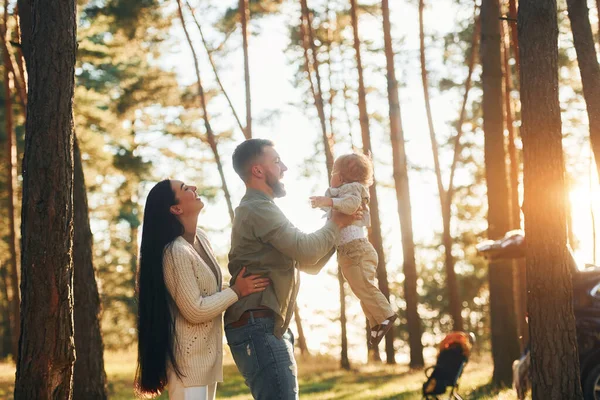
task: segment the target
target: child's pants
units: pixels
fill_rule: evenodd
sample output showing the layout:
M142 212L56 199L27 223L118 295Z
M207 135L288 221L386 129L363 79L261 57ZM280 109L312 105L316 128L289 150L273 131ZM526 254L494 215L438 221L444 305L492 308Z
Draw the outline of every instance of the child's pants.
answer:
M391 307L389 302L378 288L375 282L378 260L378 256L375 250L371 244L365 237L361 239L357 239L339 246L337 250L339 267L355 295L359 298L361 306L369 322L371 328L382 323L382 322L395 314Z

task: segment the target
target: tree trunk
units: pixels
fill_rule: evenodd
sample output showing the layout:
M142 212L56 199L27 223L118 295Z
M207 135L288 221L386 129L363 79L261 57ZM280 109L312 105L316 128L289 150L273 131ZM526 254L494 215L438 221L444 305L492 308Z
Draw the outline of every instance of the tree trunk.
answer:
M247 24L250 18L249 9L249 0L239 0L239 9L243 43L244 67L246 102L246 128L244 132L246 139L252 138L252 123L251 100L250 77L248 47L248 33Z
M333 136L327 133L320 74L316 47L314 42L311 17L306 0L301 0L301 12L300 31L302 36L302 40L305 69L311 92L319 118L325 155L326 167L328 178L332 174L334 158L333 153ZM340 294L340 312L341 334L341 368L349 371L350 365L348 355L347 330L346 309L345 300L344 279L338 265L338 279ZM312 70L315 70L316 84L312 81ZM309 50L312 52L312 58L310 57Z
M501 28L503 63L505 119L506 127L508 134L508 150L510 166L509 170L510 208L510 212L511 218L510 223L511 229L521 229L521 209L519 199L519 161L515 144L516 134L516 130L514 126L513 111L511 96L512 86L512 72L509 61L510 42L506 40L506 31L501 21L500 28ZM526 289L526 276L525 265L522 259L513 261L514 288L518 336L519 340L520 352L523 353L529 341L528 329L526 317L527 311L526 298L527 294Z
M73 333L73 268L72 257L73 225L73 123L72 106L74 91L74 70L77 45L76 34L76 1L34 3L31 8L32 26L30 45L30 56L27 60L29 82L25 148L23 164L22 253L22 289L20 346L16 372L15 399L71 399L75 356Z
M338 266L337 273L338 281L339 285L340 307L341 336L341 354L340 365L342 369L350 371L351 367L348 355L347 325L346 312L346 305L344 279L341 269Z
M452 253L452 239L450 231L450 222L451 214L447 211L446 202L447 194L444 189L442 179L438 153L438 146L435 133L429 97L428 80L425 57L424 26L424 20L423 16L424 6L424 0L419 0L419 13L420 47L421 75L422 79L425 103L434 164L442 214L443 225L442 240L445 256L445 268L447 276L446 283L448 288L449 298L450 312L453 322L453 330L463 330L463 322L461 313L462 307L460 299L456 274L454 267L454 259Z
M567 0L567 6L574 42L582 82L584 98L586 103L587 112L589 121L590 139L595 158L596 160L600 160L600 67L598 63L597 58L592 30L588 14L587 2L584 0ZM600 163L597 163L598 176L600 176Z
M317 48L314 39L311 14L308 7L307 0L300 0L301 4L301 29L305 58L306 69L319 119L323 141L325 146L325 152L329 175L330 175L333 164L333 155L331 149L332 146L331 139L327 132L327 124L324 107L322 91L321 78L317 53ZM312 62L312 69L315 73L316 85L313 84L311 74L310 62ZM312 60L308 56L308 52L309 48L312 54Z
M205 124L206 134L206 138L214 157L221 180L222 188L227 205L231 222L233 222L234 214L231 198L225 177L215 136L210 123L209 119L205 94L201 80L198 60L196 52L188 32L182 10L181 0L177 0L178 8L178 12L187 41L193 56L198 89L198 94Z
M2 317L2 335L0 341L0 345L1 349L0 354L3 358L11 354L13 359L16 360L16 355L12 354L12 336L10 305L9 284L7 268L8 266L4 264L0 264L0 281L1 289L0 293L2 293L4 298L0 300L1 304L0 310Z
M522 128L524 163L524 219L527 238L526 255L528 286L528 303L531 344L531 379L533 400L543 400L582 399L575 325L573 312L571 271L568 265L569 254L566 246L565 175L562 146L561 118L558 94L558 32L556 0L521 0L519 9L518 26L521 62L520 79L521 84Z
M100 307L100 300L94 272L92 246L93 239L89 222L87 197L80 151L77 139L75 137L73 157L74 166L73 197L73 249L74 311L75 345L77 353L73 376L73 399L106 399L106 375L104 370L103 351L103 345L99 321Z
M32 0L17 0L17 6L19 15L20 29L21 36L20 37L21 48L26 64L29 62L31 45L32 27Z
M518 75L520 72L520 57L519 44L516 19L517 19L517 7L516 0L509 0L509 18L511 19L509 24L510 30L510 41L511 41L515 59L516 70Z
M20 46L16 46L16 59L17 69L19 73L19 77L16 79L20 81L17 87L19 90L23 90L22 95L24 99L24 104L22 104L24 118L26 118L26 97L27 80L25 72L24 63L24 58L22 49ZM15 22L15 35L18 41L21 37L20 20L18 16L18 5L13 13Z
M510 228L510 202L506 172L506 159L504 147L503 92L500 23L500 8L498 0L483 0L481 7L481 53L483 97L482 102L485 143L485 159L488 206L488 238L494 240L501 239ZM512 260L496 261L489 262L488 276L489 280L491 320L492 353L494 364L492 382L498 386L508 387L512 385L512 362L520 356L515 313L514 292L514 270Z
M10 89L10 75L8 66L11 62L5 46L3 50L4 68L4 75L5 119L7 140L6 143L6 168L8 172L7 181L8 212L9 216L8 220L9 236L9 253L10 297L8 297L10 313L10 322L12 335L11 342L11 350L15 360L18 354L18 346L20 323L20 310L19 281L17 253L17 245L15 214L15 193L14 189L17 179L17 170L16 139L14 133L12 106L12 95ZM6 38L3 32L3 38ZM7 296L9 291L7 288Z
M296 304L294 312L294 317L296 325L298 332L298 348L300 349L301 355L305 356L309 356L310 354L307 346L306 339L303 328L302 324L302 320L299 313L299 309Z
M233 104L224 87L220 78L214 61L212 56L213 50L209 48L208 44L203 33L203 31L195 15L194 9L191 6L187 0L186 0L186 4L199 31L203 44L208 56L208 58L215 76L215 78L222 92L226 99L234 117L241 131L245 136L245 130L241 122Z
M358 31L358 21L356 0L350 0L351 6L351 15L355 50L358 74L358 100L359 114L363 146L363 152L372 157L372 151L369 124L369 116L367 110L365 85L364 85L360 47L360 41ZM377 275L379 288L385 297L389 300L389 290L386 267L385 255L383 249L376 184L375 178L373 185L369 188L370 196L371 226L369 230L369 239L373 245L378 255L378 260ZM391 328L385 338L386 360L387 364L395 364L395 351L393 345L395 328Z
M387 72L390 130L393 160L393 171L402 236L404 287L406 304L407 326L409 336L410 358L410 368L424 368L422 337L422 327L418 310L417 273L415 257L415 247L413 235L411 207L407 162L402 125L398 89L398 84L396 79L392 43L388 0L382 0L383 26Z
M8 0L5 0L4 4L3 17L2 23L0 25L0 45L2 48L3 64L8 71L13 75L13 82L16 89L17 98L19 99L19 103L25 112L26 106L26 92L19 79L15 71L14 65L8 47L8 43L9 41L7 25L8 21Z

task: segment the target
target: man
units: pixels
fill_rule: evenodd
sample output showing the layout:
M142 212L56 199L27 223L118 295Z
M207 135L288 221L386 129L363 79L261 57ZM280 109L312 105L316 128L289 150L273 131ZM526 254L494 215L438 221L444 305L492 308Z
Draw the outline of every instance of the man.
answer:
M254 398L260 400L283 399L298 399L297 369L293 349L293 335L288 328L294 309L299 287L299 271L317 274L334 252L334 245L341 228L350 225L356 217L334 212L323 228L311 234L305 234L294 227L272 200L286 195L286 190L281 180L287 168L275 150L271 141L260 139L249 139L238 146L233 155L233 165L236 172L245 183L247 191L236 210L233 224L229 257L229 267L233 284L244 265L249 273L270 277L271 283L266 290L240 299L225 312L225 332L235 362Z

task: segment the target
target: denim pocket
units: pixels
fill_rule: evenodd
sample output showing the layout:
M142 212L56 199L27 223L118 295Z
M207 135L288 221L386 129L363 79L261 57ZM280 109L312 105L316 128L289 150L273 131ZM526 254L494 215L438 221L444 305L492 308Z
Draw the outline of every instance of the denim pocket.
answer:
M249 385L249 381L255 376L259 369L258 357L256 353L254 344L252 340L248 340L243 342L235 344L229 344L230 349L236 365L238 369L246 381L246 385Z

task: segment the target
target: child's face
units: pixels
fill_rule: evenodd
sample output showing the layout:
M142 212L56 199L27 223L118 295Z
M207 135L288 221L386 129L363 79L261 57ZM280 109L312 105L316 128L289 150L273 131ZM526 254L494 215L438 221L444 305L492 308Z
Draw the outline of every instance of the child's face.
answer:
M334 169L331 176L330 185L331 187L336 188L340 187L343 183L343 181L340 173L334 166Z

